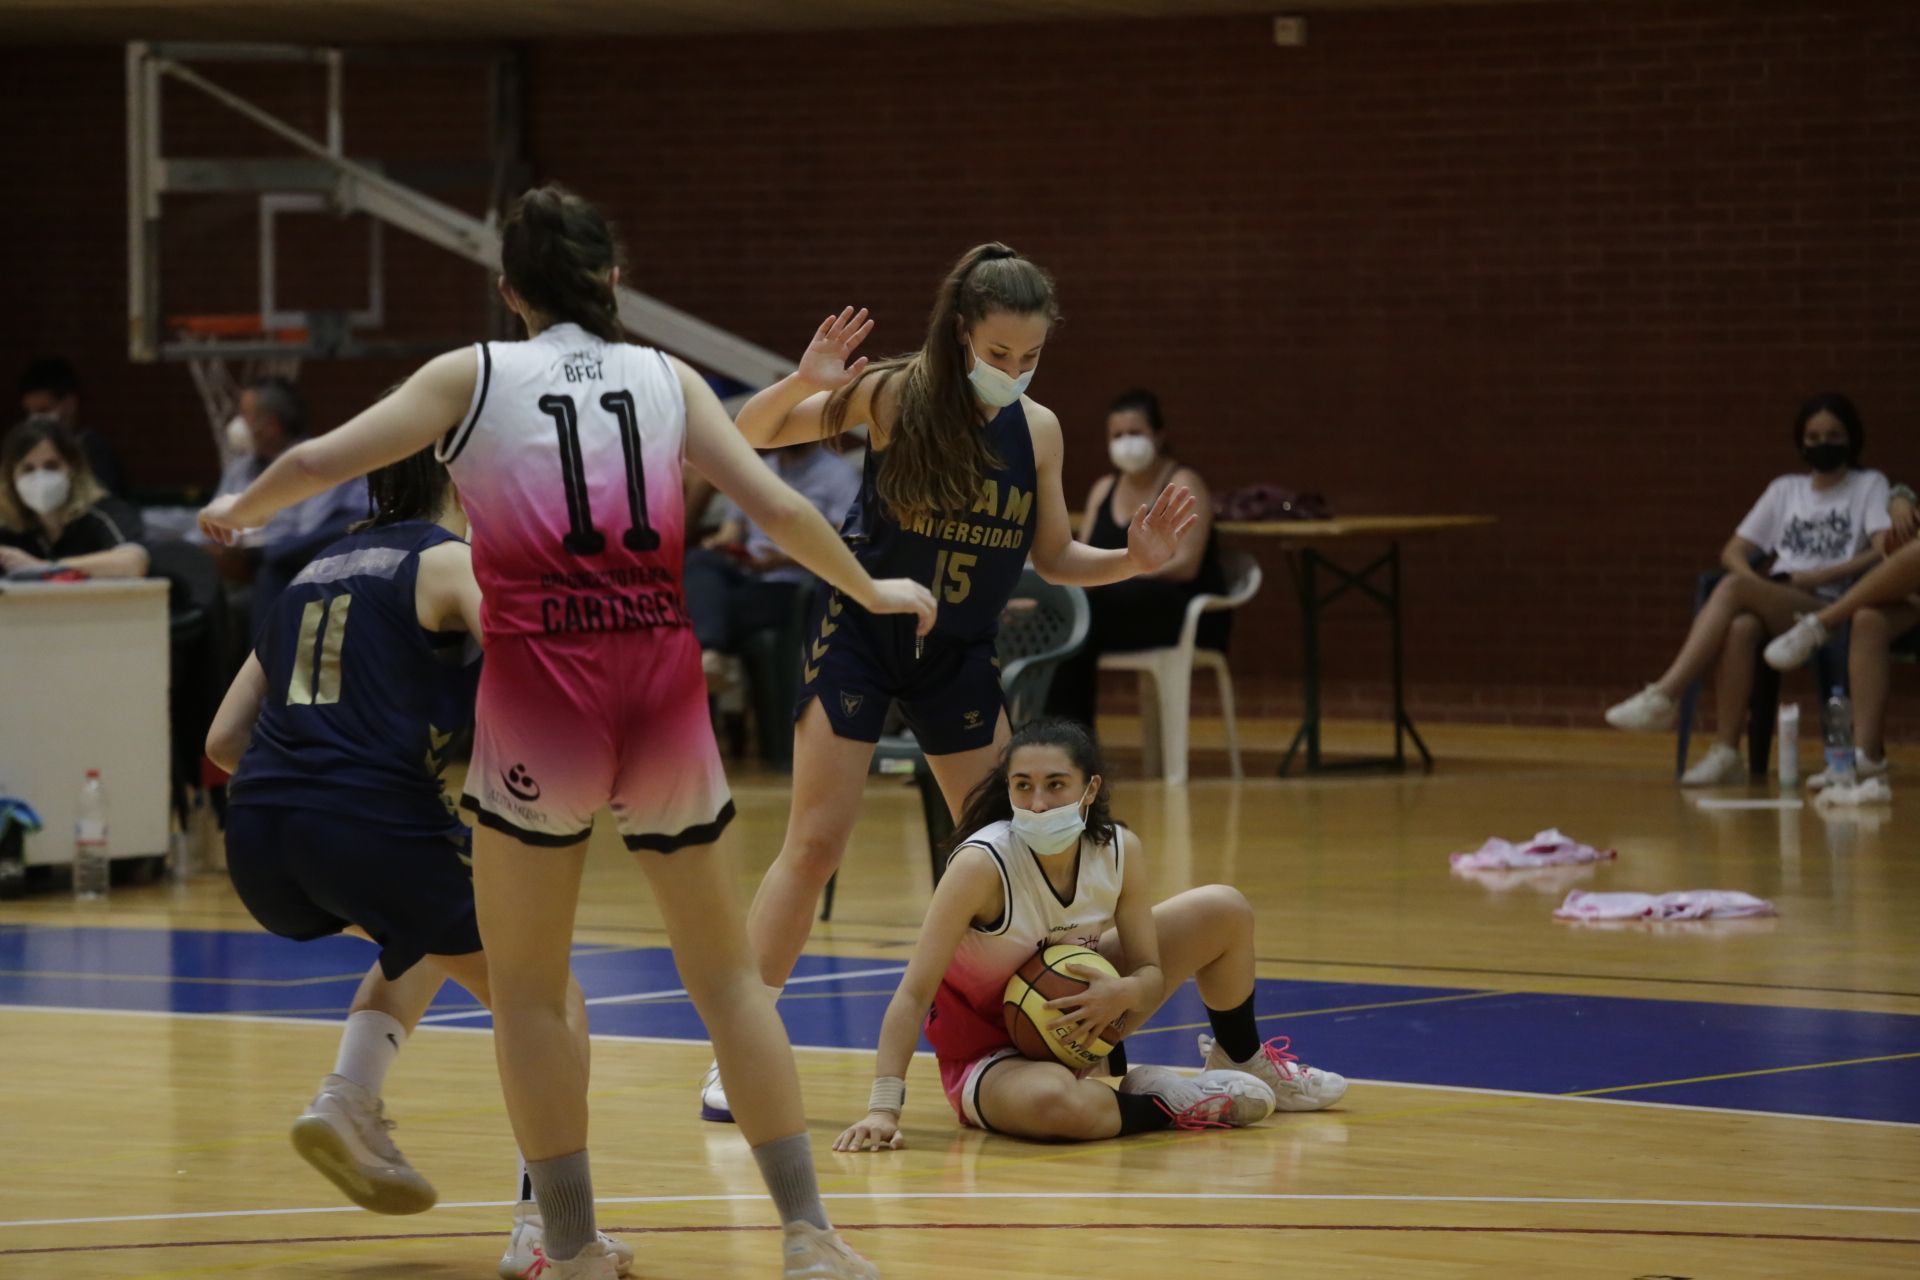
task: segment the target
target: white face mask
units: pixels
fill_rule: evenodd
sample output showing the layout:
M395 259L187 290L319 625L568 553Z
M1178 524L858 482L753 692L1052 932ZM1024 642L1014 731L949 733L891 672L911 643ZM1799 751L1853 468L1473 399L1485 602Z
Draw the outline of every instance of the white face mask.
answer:
M1132 474L1142 471L1151 465L1158 456L1158 451L1150 437L1138 434L1130 434L1111 439L1109 443L1110 458L1114 466L1123 473Z
M71 478L65 470L37 469L15 479L15 487L22 502L34 512L43 516L56 511L66 504L71 492Z
M1040 812L1015 808L1012 814L1011 825L1015 834L1039 856L1049 856L1063 852L1077 843L1085 829L1086 817L1081 805L1086 799L1084 795L1072 805L1062 805Z
M1003 408L1014 403L1024 395L1036 371L1031 369L1015 378L973 354L973 366L968 372L968 379L977 397L986 404Z
M251 456L254 450L253 437L244 417L236 414L226 426L224 434L228 451L235 456Z

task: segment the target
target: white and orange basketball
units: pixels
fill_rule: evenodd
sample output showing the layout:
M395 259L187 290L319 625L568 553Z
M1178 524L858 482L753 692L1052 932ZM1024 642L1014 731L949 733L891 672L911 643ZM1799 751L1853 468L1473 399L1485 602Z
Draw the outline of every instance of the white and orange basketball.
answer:
M1055 1029L1061 1015L1045 1007L1047 1002L1084 991L1089 984L1068 970L1075 964L1117 977L1115 966L1097 952L1081 945L1057 944L1038 951L1009 979L1005 989L1003 1011L1006 1029L1016 1049L1026 1058L1042 1061L1058 1061L1077 1070L1093 1066L1105 1057L1122 1038L1123 1032L1111 1023L1089 1047L1071 1042L1065 1028Z

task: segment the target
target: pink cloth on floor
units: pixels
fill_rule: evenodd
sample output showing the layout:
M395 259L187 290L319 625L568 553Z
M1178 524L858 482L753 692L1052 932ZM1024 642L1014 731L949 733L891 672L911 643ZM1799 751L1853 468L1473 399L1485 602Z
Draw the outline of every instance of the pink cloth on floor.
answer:
M1601 893L1577 890L1570 893L1554 914L1555 918L1573 920L1689 920L1773 916L1778 913L1772 903L1739 891L1705 890L1672 892L1661 895L1618 892Z
M1477 851L1470 853L1454 853L1450 855L1451 867L1457 871L1528 869L1551 866L1586 863L1617 857L1615 850L1599 850L1572 840L1555 828L1537 833L1527 844L1516 844L1497 837L1491 838Z

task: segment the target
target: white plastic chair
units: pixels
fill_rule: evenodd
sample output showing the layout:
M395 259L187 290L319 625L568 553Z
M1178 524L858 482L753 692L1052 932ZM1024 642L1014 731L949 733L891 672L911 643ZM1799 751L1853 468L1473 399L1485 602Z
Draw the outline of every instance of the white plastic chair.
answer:
M1102 654L1097 665L1103 670L1130 671L1138 673L1143 724L1143 756L1148 776L1163 774L1167 783L1184 784L1188 778L1190 691L1195 665L1213 672L1224 717L1232 778L1243 777L1234 708L1232 679L1225 653L1196 647L1197 630L1203 613L1240 608L1259 591L1263 575L1257 560L1245 550L1224 548L1219 553L1228 588L1225 595L1199 594L1189 601L1178 644L1167 648Z

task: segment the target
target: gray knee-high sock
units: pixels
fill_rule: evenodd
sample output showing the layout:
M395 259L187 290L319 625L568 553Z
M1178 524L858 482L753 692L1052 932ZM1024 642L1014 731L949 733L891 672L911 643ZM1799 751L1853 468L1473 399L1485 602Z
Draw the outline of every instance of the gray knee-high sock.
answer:
M597 1237L588 1153L583 1150L571 1154L538 1161L528 1161L526 1166L544 1226L544 1253L556 1262L570 1260Z
M831 1228L818 1189L809 1136L803 1132L756 1147L753 1152L783 1225L790 1222L803 1221L823 1230Z

